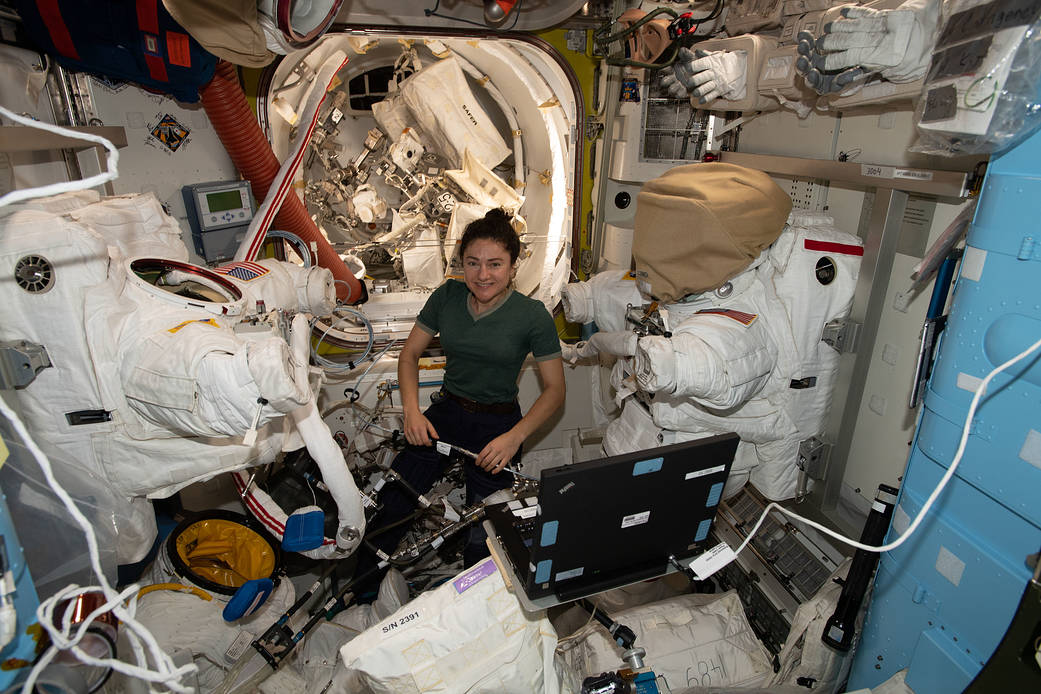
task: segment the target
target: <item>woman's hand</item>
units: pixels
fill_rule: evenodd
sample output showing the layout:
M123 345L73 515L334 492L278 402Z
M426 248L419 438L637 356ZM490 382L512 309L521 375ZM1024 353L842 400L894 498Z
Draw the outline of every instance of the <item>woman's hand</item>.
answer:
M488 443L479 453L475 463L479 467L493 474L500 472L512 459L523 441L523 437L511 430L497 437Z
M436 430L428 419L417 409L413 410L406 410L404 414L404 433L407 443L418 446L429 446L433 445L432 439L439 439Z

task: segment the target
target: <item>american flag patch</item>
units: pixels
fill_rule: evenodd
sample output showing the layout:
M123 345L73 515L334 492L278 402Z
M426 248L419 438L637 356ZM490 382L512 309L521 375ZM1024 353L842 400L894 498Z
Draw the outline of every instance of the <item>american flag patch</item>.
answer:
M732 319L747 326L756 320L758 314L751 314L739 311L727 309L705 309L697 312L699 314L714 314L724 316Z
M263 266L253 262L247 261L242 261L228 264L215 268L214 272L230 276L243 281L248 282L269 273L269 270Z

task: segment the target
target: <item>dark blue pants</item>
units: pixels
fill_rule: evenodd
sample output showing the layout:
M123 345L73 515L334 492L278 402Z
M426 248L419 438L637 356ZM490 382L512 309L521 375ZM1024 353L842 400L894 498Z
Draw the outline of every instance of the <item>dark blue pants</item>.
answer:
M478 453L493 439L511 429L522 417L519 406L509 414L474 413L466 411L459 402L446 398L429 407L424 414L435 428L441 440ZM426 447L409 445L393 462L392 468L399 474L419 493L426 494L443 474L449 463L449 457L438 454L433 446ZM381 510L369 525L370 532L387 526L406 517L419 507L414 499L396 483L388 483L380 493ZM471 459L465 457L466 505L472 505L498 490L511 487L513 480L512 475L504 471L495 475L477 467ZM488 555L484 529L478 524L470 530L464 550L464 564L468 566ZM377 535L371 543L386 553L391 554L410 527L406 523ZM362 548L361 552L370 556L360 558L359 568L372 556L370 552ZM512 461L514 467L520 459L521 451L519 448Z

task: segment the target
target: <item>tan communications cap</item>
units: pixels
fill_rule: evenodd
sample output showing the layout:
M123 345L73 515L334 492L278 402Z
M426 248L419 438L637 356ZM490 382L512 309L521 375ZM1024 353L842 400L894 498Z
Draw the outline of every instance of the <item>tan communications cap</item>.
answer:
M789 196L762 171L724 163L705 163L675 167L644 185L637 197L633 253L637 271L646 273L654 296L661 301L671 301L717 288L749 266L781 233L793 205Z

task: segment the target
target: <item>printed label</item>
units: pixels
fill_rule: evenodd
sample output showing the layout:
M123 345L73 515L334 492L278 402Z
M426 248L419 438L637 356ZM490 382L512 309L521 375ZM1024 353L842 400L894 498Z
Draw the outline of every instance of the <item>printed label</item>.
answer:
M931 181L933 178L933 173L931 172L906 169L898 169L900 168L894 170L894 178L924 181Z
M626 516L622 519L621 528L626 528L647 523L650 516L650 511L643 512Z
M245 631L241 631L232 643L228 648L225 654L225 660L230 663L233 663L239 659L255 638L251 632Z
M720 465L714 467L688 473L685 476L685 480L716 474L725 470L725 465Z
M387 634L395 631L400 628L416 622L420 619L421 615L420 610L413 610L413 611L399 618L393 620L389 622L382 627L382 633Z
M577 577L582 575L584 571L584 566L569 570L557 573L554 580L558 582Z
M438 440L435 444L435 448L438 453L442 455L450 455L451 451L451 446L448 444Z
M487 577L494 574L497 570L494 561L489 559L460 576L452 582L458 594L463 592Z
M736 556L732 549L724 542L722 542L696 558L690 562L689 567L695 574L698 580L704 580L731 562Z
M533 518L537 514L538 506L534 507L527 507L519 509L514 510L514 515L519 518L526 519Z

